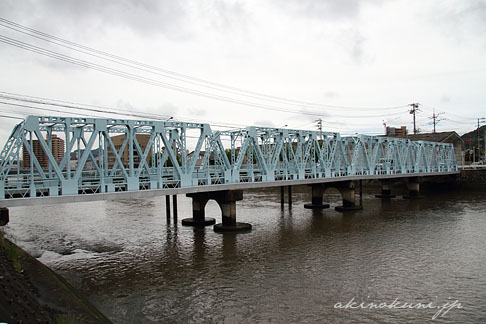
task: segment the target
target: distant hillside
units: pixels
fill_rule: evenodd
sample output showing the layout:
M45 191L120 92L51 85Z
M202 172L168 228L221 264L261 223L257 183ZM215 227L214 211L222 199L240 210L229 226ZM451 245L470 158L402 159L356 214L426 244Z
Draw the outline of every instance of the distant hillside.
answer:
M469 149L473 147L477 147L478 139L478 133L477 129L474 130L469 132L461 136L462 139L464 139L466 145L466 149ZM479 133L481 148L485 149L484 148L484 138L486 130L486 125L484 125L479 128Z
M92 153L94 158L97 158L99 155L99 148L98 148L91 150ZM78 151L74 151L73 153L72 151L70 155L71 159L77 159L78 157L77 158ZM79 153L81 157L84 152L84 149L81 149L79 152Z

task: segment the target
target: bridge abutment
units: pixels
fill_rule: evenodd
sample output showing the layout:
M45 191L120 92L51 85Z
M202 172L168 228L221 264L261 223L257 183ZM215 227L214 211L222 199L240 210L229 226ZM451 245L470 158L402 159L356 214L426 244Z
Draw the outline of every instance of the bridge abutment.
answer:
M381 194L376 194L375 197L385 199L389 199L394 198L397 196L391 193L391 187L392 183L390 180L386 179L382 180L381 181Z
M312 189L312 198L311 203L304 204L304 208L309 209L323 209L331 207L328 203L323 203L323 196L324 192L327 188L325 184L314 184L310 185Z
M339 190L341 194L343 201L343 205L335 207L335 210L340 212L357 210L361 210L362 206L356 204L355 189L355 185L353 181L346 181L342 182L339 182L332 185Z

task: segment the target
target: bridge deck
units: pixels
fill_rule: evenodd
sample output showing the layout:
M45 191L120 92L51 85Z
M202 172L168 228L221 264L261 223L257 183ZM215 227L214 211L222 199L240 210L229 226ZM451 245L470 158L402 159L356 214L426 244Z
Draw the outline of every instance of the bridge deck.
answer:
M38 205L68 203L97 201L123 199L140 198L145 198L161 196L203 192L209 192L225 190L239 190L264 188L284 186L303 185L321 183L329 183L345 181L394 179L397 180L414 177L424 177L454 175L458 175L460 171L449 171L451 172L433 173L396 174L390 175L358 175L327 178L278 181L262 182L255 182L235 183L177 188L159 189L153 189L134 191L127 191L112 193L104 193L88 194L36 197L5 199L0 199L0 206L5 207L30 206Z

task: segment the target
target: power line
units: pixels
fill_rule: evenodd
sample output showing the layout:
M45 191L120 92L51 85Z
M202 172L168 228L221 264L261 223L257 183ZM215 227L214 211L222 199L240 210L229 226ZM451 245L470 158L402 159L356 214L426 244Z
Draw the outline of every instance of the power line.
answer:
M23 118L19 117L10 116L1 114L0 117L5 118L20 120L23 120Z
M87 68L131 80L136 81L155 86L166 88L177 91L228 102L239 104L256 108L291 113L296 113L296 111L273 106L259 104L257 103L216 95L174 85L126 72L114 69L82 60L77 59L72 57L54 52L41 48L0 35L0 41L7 44L26 50L42 55ZM303 112L301 111L298 113L313 116L321 116L321 114L308 112Z
M131 115L122 113L124 116L128 116L152 119L158 119L165 120L171 116L167 115L142 112L133 115L133 110L127 110L125 109L94 105L83 103L78 103L69 101L65 101L57 99L50 99L42 97L14 93L2 91L0 91L0 98L20 100L28 103L30 99L41 100L42 104L55 105L61 107L68 107L72 106L72 108L94 112L120 115L120 112L132 113ZM195 122L205 122L211 124L212 126L231 127L244 127L247 125L232 123L227 123L211 120L195 119L182 116L178 116L177 119ZM96 108L94 110L89 108Z
M465 116L462 114L460 115L453 112L449 112L448 110L443 107L440 109L443 110L449 115L455 116L456 118L464 120L470 120L474 122L476 119L476 117L470 116L472 117ZM433 113L435 108L429 106L425 106L421 104L421 108L429 112L431 112ZM464 110L469 110L469 108L465 108ZM426 109L423 108L425 107Z
M105 60L143 71L155 74L176 80L211 89L228 93L249 97L260 100L270 101L293 106L298 105L303 105L310 109L341 110L383 110L398 109L406 107L406 105L387 107L357 107L330 105L303 101L275 96L230 86L186 75L132 60L116 55L102 51L73 42L21 25L0 17L0 25L10 29L50 43Z
M72 57L54 52L0 35L0 42L1 42L46 56L73 64L81 66L101 72L109 74L155 86L162 87L182 92L210 98L257 108L267 110L278 111L287 113L307 115L318 117L322 116L322 113L317 113L305 111L297 111L274 106L260 104L253 102L221 96L203 92L196 90L178 86L126 72L114 69L86 61L77 59ZM341 115L339 116L346 118L370 118L392 116L397 116L403 112L395 112L397 113L374 115L353 115L349 116Z

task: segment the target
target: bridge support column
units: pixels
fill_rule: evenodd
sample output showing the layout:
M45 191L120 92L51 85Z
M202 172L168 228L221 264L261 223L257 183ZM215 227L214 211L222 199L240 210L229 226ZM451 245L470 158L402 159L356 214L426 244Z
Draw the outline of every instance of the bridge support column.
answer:
M236 201L239 201L243 199L243 192L240 190L236 190L232 191L223 191L215 193L218 195L214 198L218 203L221 209L222 213L222 223L216 224L213 229L217 232L237 232L250 231L252 227L251 224L238 222L236 220Z
M387 180L381 180L381 194L376 194L375 197L385 199L395 198L397 196L392 194L391 193L391 181L386 179Z
M292 186L288 186L288 203L290 209L292 206Z
M173 207L173 213L174 221L177 222L178 212L177 199L177 195L173 195L172 197Z
M203 227L215 224L215 218L205 218L205 207L207 203L211 198L208 195L208 193L197 193L195 194L188 194L185 196L192 198L192 202L193 218L187 218L182 220L182 225L187 226Z
M281 201L281 207L283 208L285 203L284 194L284 188L286 187L282 186L280 187Z
M292 206L292 186L287 186L288 202L289 208L293 207ZM283 209L285 202L285 186L281 186L280 188L281 192L281 206Z
M343 201L343 205L335 207L335 210L340 212L358 210L362 209L362 205L356 205L355 194L355 185L353 181L343 181L345 182L340 182L332 185L339 190L342 196Z
M324 184L313 184L311 185L310 185L312 189L312 198L311 203L304 204L304 208L309 209L323 209L331 207L328 203L323 203L323 196L324 192L326 189L326 185Z
M222 215L222 223L217 224L213 227L216 232L230 232L247 231L251 230L251 224L236 222L236 201L243 200L243 192L240 190L227 190L221 191L212 192L187 194L186 196L193 198L193 218L183 220L183 225L198 226L203 226L215 224L214 218L206 218L204 209L208 201L212 199L216 201L221 209Z
M0 226L4 226L8 224L9 220L9 212L8 208L2 207L0 209Z
M168 223L170 223L170 214L171 216L170 209L170 196L167 195L165 196L166 200L166 215Z
M424 197L419 194L420 192L420 185L421 179L417 177L411 177L413 178L408 178L407 183L408 195L403 196L404 199L417 199L422 198Z

